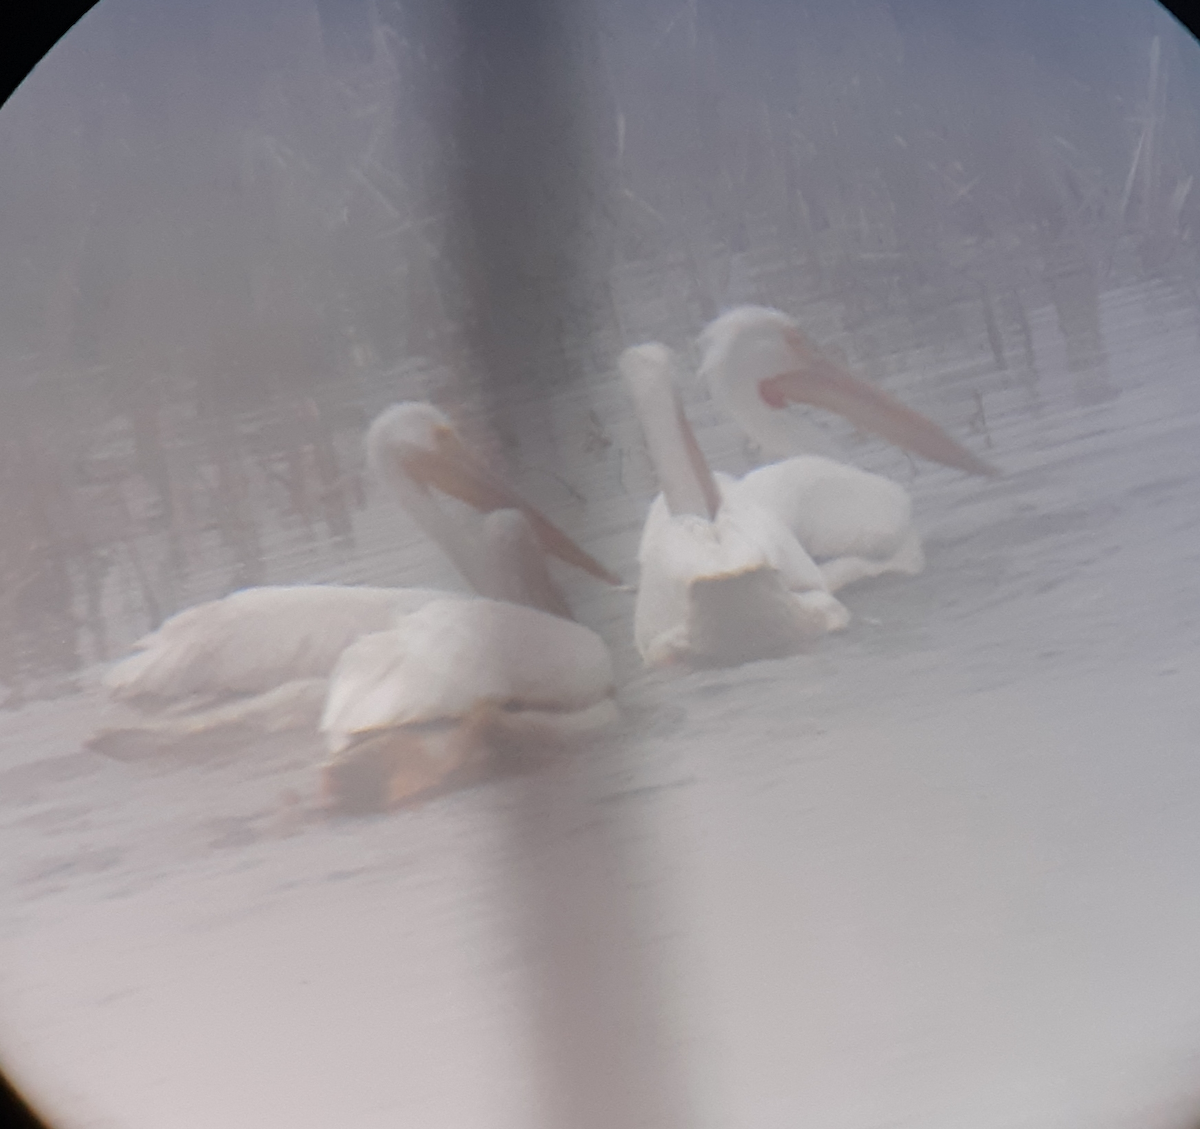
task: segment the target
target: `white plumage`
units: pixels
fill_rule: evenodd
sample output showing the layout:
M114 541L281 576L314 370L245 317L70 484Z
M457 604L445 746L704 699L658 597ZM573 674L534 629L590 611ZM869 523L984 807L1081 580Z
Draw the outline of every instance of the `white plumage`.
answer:
M325 792L331 801L344 808L382 808L414 799L495 761L498 752L515 745L526 755L532 747L559 747L597 732L617 719L610 654L598 635L577 623L525 606L490 599L438 599L402 619L393 630L363 636L346 648L333 671L320 727L331 755L324 765Z
M596 704L614 691L610 654L600 637L584 626L528 607L491 600L440 599L407 616L391 631L363 636L348 647L334 669L321 723L332 753L341 751L359 734L391 727L462 718L481 702L491 702L511 710L574 712Z
M796 456L755 469L736 482L736 495L766 508L788 528L818 564L826 585L832 593L851 583L888 572L916 575L925 566L921 540L913 524L912 499L904 488L890 479L817 455Z
M662 490L648 512L638 555L641 570L635 610L635 642L646 664L655 665L679 659L703 663L732 663L787 653L807 640L848 623L848 611L829 594L819 569L792 533L770 511L738 493L732 478L711 475L688 424L672 380L673 357L667 347L653 343L626 349L618 364L633 398Z
M362 635L392 628L406 615L452 594L438 589L311 585L252 588L179 612L137 643L134 654L112 666L103 680L113 703L90 745L116 757L141 756L178 746L221 747L258 734L300 729L315 735L323 704L325 683L344 649ZM372 423L365 441L373 473L390 486L405 510L439 543L467 581L485 595L522 601L555 613L570 614L545 565L546 551L611 583L617 579L469 455L445 415L428 403L392 405ZM436 498L434 490L467 504L451 510Z
M399 617L447 594L439 589L309 585L305 586L267 586L243 590L181 611L136 643L134 653L108 670L102 682L115 697L128 701L147 700L148 707L192 698L251 695L271 690L289 680L327 677L342 652L358 636L388 627Z
M831 449L826 435L788 405L803 403L827 408L923 457L978 474L994 474L995 470L955 442L941 428L872 387L859 382L819 353L790 317L777 310L746 305L724 313L705 328L700 338L703 355L700 371L714 398L767 454L790 457L751 472L738 482L737 494L769 509L787 526L820 565L829 591L887 572L915 574L924 567L924 554L913 524L911 497L898 483L818 454L799 453Z

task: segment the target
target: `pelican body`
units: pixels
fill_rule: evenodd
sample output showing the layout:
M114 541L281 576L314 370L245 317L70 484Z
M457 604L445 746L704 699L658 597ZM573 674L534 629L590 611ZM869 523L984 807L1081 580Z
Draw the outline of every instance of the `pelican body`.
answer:
M956 442L938 426L875 388L858 381L821 354L786 313L765 307L744 306L723 313L702 332L700 377L706 381L714 398L767 454L788 457L744 475L737 487L738 494L772 511L820 564L829 591L887 572L915 574L925 566L922 546L912 520L912 500L900 484L824 456L798 453L829 448L822 432L788 405L807 404L832 410L915 454L974 474L995 475L995 469Z
M792 533L768 509L740 496L732 479L711 473L688 424L672 379L673 356L665 346L653 342L625 350L618 364L631 395L662 490L649 509L638 553L641 571L635 608L634 640L647 666L682 660L698 664L729 664L790 653L807 641L848 623L849 613L828 591L819 569Z
M818 564L828 590L834 593L854 582L891 572L916 576L925 567L922 542L913 524L912 498L904 488L888 478L818 455L800 455L757 468L736 481L735 489L740 498L757 503L777 517Z
M178 613L137 643L133 654L110 668L103 680L116 716L107 719L89 742L93 748L117 757L137 757L170 748L215 748L264 733L305 730L314 735L325 704L329 677L345 648L361 636L392 629L408 615L453 594L435 589L309 585L250 588ZM611 584L618 580L536 510L525 503L467 452L446 416L431 404L407 403L390 406L373 422L366 436L368 463L417 523L443 548L464 578L483 595L524 602L555 615L569 615L567 604L545 566L546 552ZM449 510L433 491L467 504Z
M526 606L487 599L443 598L401 619L394 629L362 636L345 650L333 671L320 727L330 754L323 767L323 788L330 805L350 811L390 808L470 779L509 753L561 747L599 731L616 720L612 664L608 649L596 633L572 621Z

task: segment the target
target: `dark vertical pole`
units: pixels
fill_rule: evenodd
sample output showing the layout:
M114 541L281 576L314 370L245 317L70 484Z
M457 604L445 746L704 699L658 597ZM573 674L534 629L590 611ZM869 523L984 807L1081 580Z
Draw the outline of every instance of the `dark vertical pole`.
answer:
M598 181L591 176L586 130L587 35L570 3L551 0L458 0L454 166L456 275L463 283L464 335L473 371L468 381L498 426L572 377L562 366L561 336L584 337L591 330L588 275L597 268L587 236ZM530 781L514 814L515 855L521 864L513 880L533 964L533 1005L543 1044L550 1123L562 1129L672 1129L686 1125L682 1084L659 1002L661 979L654 975L635 898L642 870L635 855L637 830L617 817L590 820L584 773L568 772ZM547 828L590 822L586 851L561 848ZM527 417L519 428L529 443L550 442Z

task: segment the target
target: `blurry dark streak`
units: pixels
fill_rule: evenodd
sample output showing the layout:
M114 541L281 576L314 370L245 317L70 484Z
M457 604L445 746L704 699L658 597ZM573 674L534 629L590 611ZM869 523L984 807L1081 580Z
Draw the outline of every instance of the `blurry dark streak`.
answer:
M517 431L533 451L548 459L555 450L538 405L571 378L564 333L585 337L594 329L584 313L597 255L586 237L589 192L597 191L585 155L588 140L581 77L596 73L589 26L571 19L576 7L543 0L458 0L453 189L457 211L453 263L466 281L466 342L471 370L459 374L468 393L476 390L492 424L500 433ZM550 845L545 828L579 818L592 809L584 771L529 781L512 819L517 871L512 878L533 965L533 1005L546 1071L547 1124L575 1129L667 1128L689 1124L681 1079L665 1050L671 1041L657 994L663 978L650 959L635 880L647 862L629 855L643 837L627 820L603 823L592 839L586 863Z

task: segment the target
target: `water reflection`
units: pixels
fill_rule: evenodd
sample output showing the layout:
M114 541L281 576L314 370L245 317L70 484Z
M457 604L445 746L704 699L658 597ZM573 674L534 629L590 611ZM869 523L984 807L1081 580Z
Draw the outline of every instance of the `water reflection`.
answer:
M345 550L354 543L353 513L366 503L359 456L360 430L351 424L333 425L334 412L310 395L277 399L264 411L198 413L187 401L132 397L128 411L64 435L62 419L54 416L59 394L75 391L71 386L25 398L37 409L14 403L3 449L7 538L4 551L5 612L11 624L0 653L6 684L54 686L53 677L114 655L108 625L115 625L118 648L196 598L265 582L269 575L266 544L290 532L304 542Z
M1101 403L1118 395L1112 380L1100 325L1100 291L1095 267L1088 260L1082 247L1062 238L1047 249L1045 267L1048 286L1066 349L1068 370L1076 375L1076 398L1081 407Z

